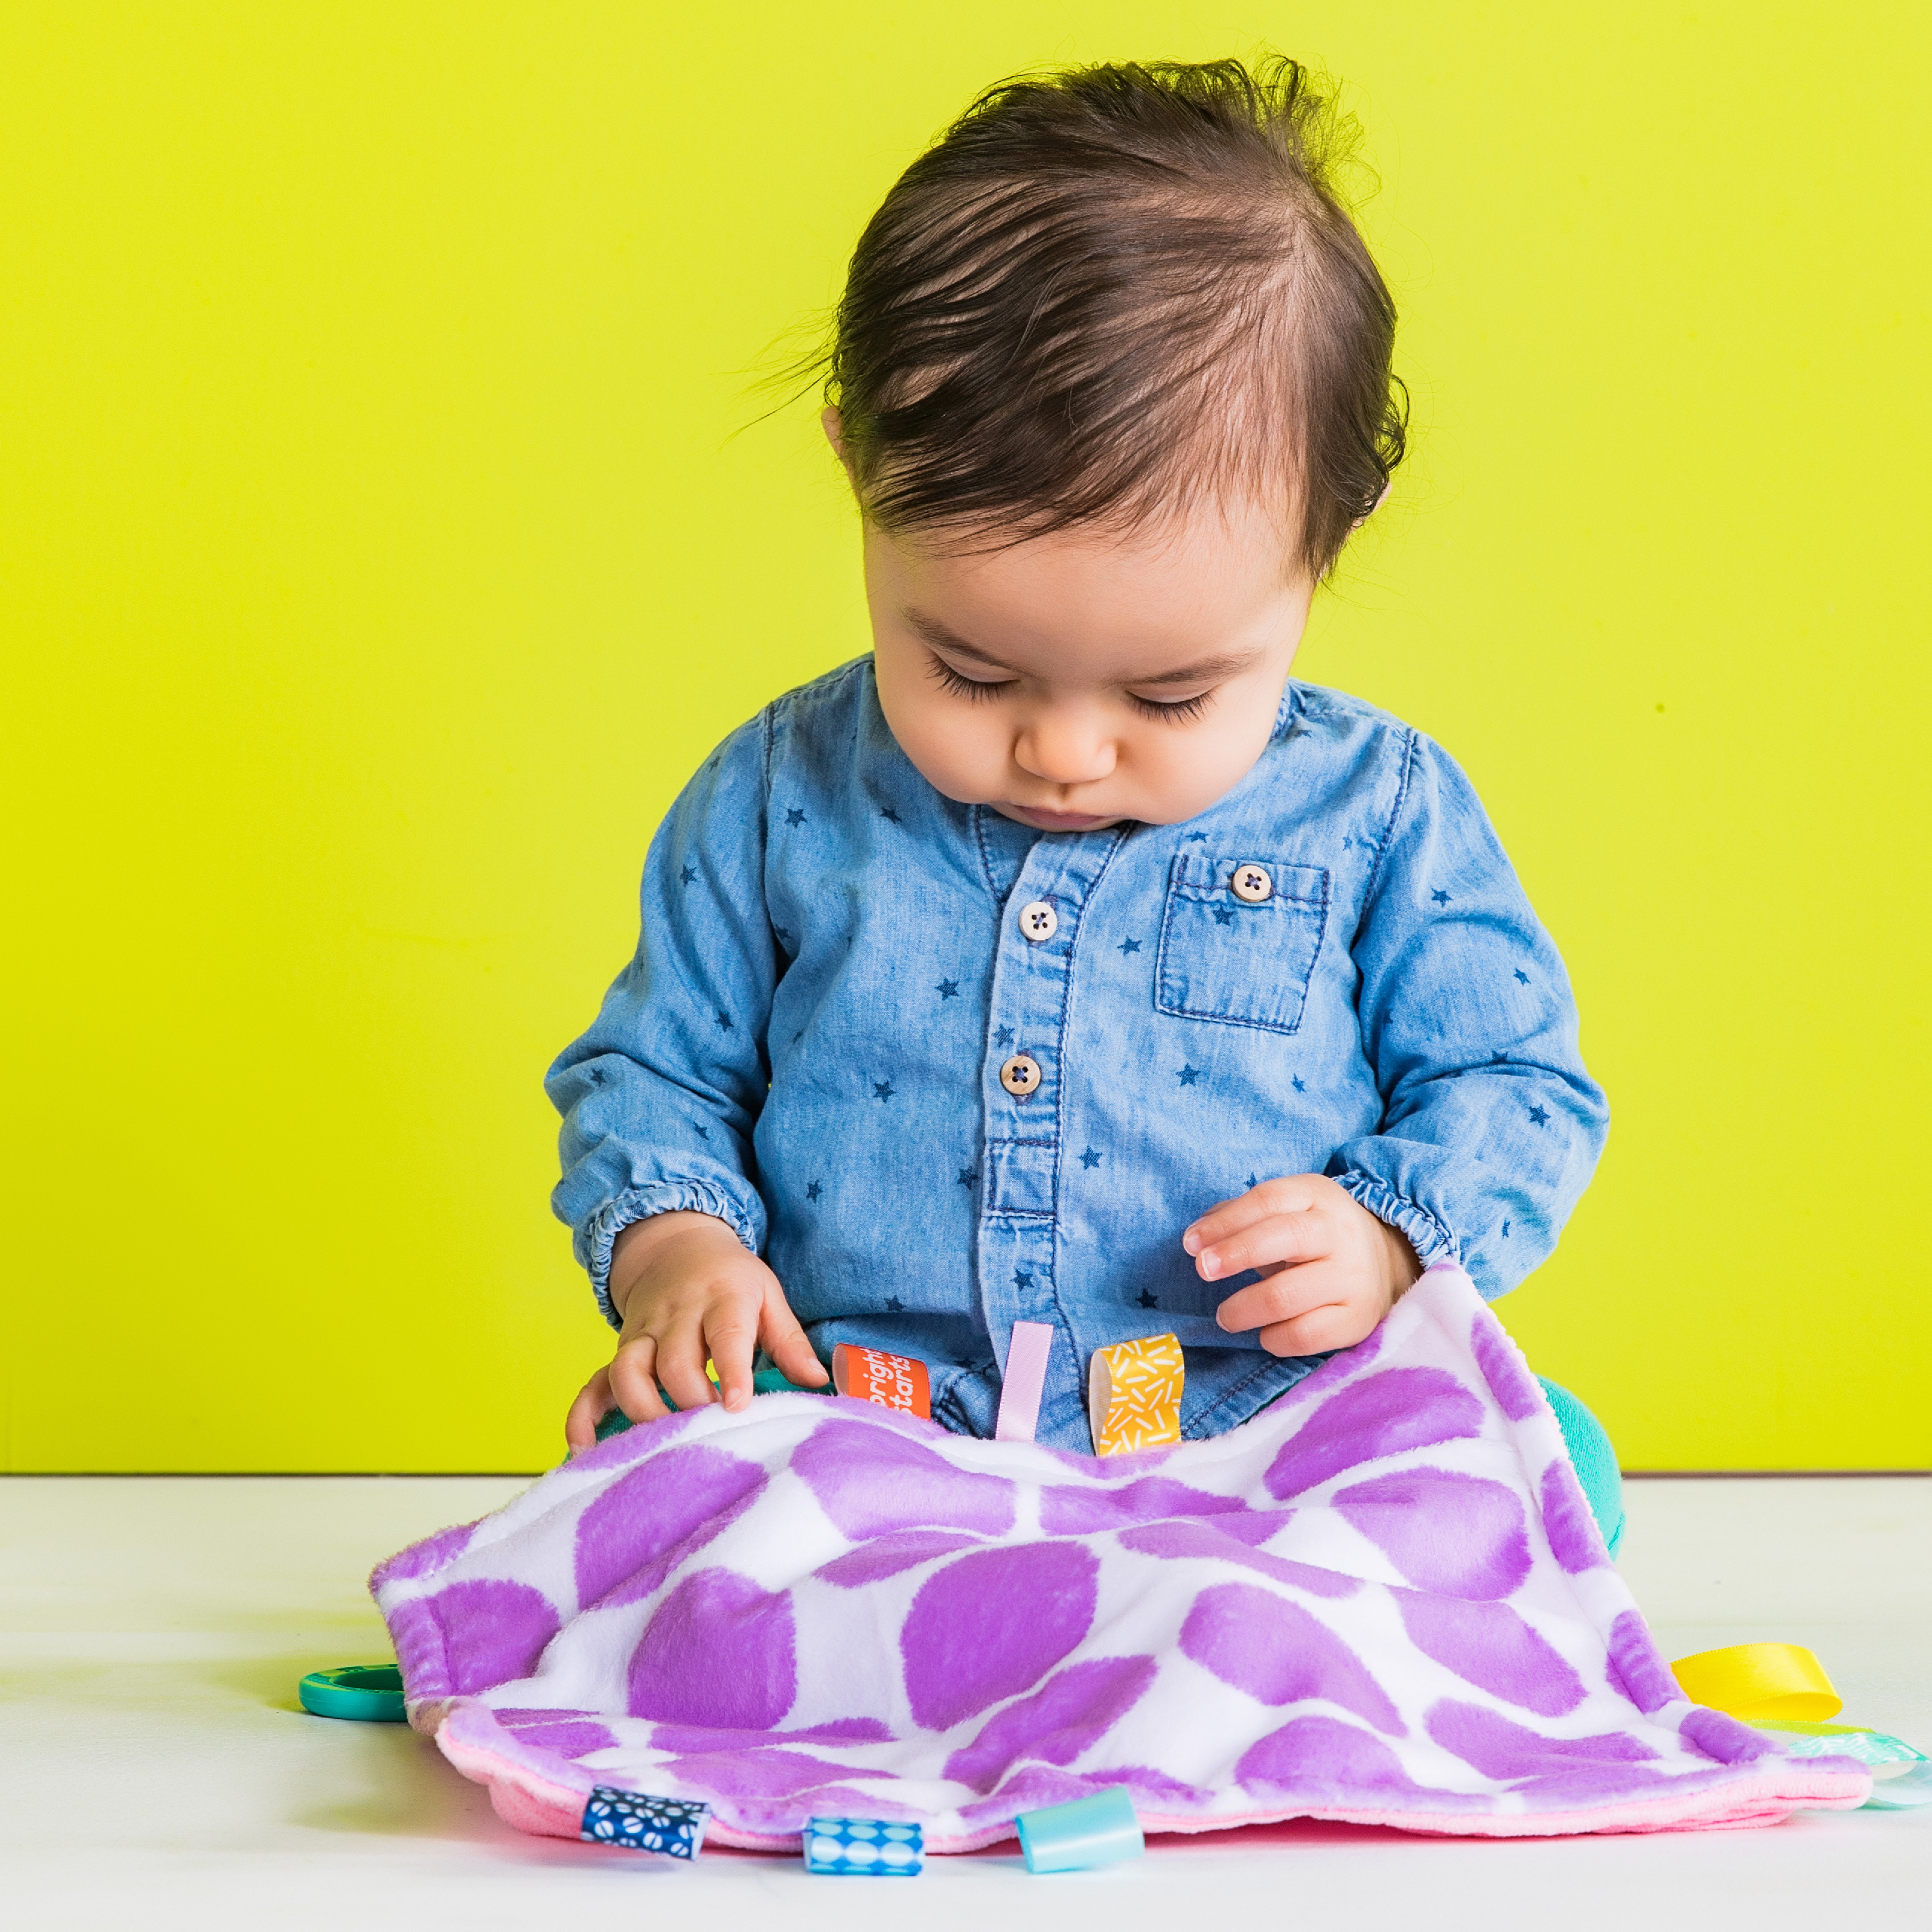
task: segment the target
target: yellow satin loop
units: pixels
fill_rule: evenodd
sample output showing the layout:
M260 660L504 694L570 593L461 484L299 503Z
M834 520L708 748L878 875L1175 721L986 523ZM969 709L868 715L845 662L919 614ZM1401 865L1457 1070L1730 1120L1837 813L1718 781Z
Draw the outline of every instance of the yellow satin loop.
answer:
M1815 1655L1804 1646L1760 1642L1709 1651L1679 1660L1671 1666L1679 1686L1691 1700L1744 1720L1826 1721L1836 1715L1844 1705Z

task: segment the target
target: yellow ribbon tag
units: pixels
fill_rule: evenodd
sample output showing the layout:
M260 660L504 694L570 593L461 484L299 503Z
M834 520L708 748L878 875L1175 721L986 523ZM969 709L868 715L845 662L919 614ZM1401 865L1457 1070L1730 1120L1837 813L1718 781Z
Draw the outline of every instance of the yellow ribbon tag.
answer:
M1165 1334L1120 1343L1096 1351L1090 1363L1088 1398L1090 1422L1097 1455L1109 1456L1179 1442L1185 1373L1183 1353L1175 1336Z
M1681 1690L1690 1700L1745 1721L1786 1720L1820 1722L1834 1718L1844 1705L1815 1655L1803 1646L1779 1643L1758 1643L1730 1647L1694 1654L1675 1662L1671 1668Z

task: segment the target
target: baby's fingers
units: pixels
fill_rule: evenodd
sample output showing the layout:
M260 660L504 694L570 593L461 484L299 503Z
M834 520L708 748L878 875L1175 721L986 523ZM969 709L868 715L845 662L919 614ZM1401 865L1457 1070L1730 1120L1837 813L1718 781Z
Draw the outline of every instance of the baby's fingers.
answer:
M766 1352L790 1382L804 1387L817 1386L829 1380L828 1374L776 1283L767 1290L761 1314L761 1340Z
M681 1411L705 1407L717 1398L704 1366L709 1353L704 1329L694 1311L691 1315L678 1319L669 1331L657 1338L655 1363L656 1378ZM722 1310L715 1315L704 1318L722 1318Z
M1238 1333L1291 1321L1346 1300L1346 1288L1334 1268L1318 1261L1301 1267L1286 1268L1240 1290L1223 1301L1216 1311L1217 1322L1225 1331Z
M717 1376L719 1395L727 1411L738 1411L749 1404L753 1395L752 1357L756 1333L755 1324L735 1300L712 1309L706 1315L704 1332Z
M595 1445L597 1426L613 1404L609 1371L606 1367L597 1372L575 1398L567 1415L565 1432L568 1451L573 1454Z
M609 1389L617 1405L632 1423L641 1423L657 1419L669 1413L659 1392L656 1373L656 1343L652 1337L641 1334L621 1344L608 1371Z
M1258 1338L1265 1350L1278 1357L1311 1355L1351 1347L1367 1338L1377 1323L1373 1309L1355 1304L1335 1303L1317 1307L1298 1317L1262 1327Z
M1197 1271L1204 1280L1214 1281L1247 1270L1311 1261L1328 1252L1331 1233L1320 1216L1307 1211L1273 1214L1251 1221L1238 1229L1231 1229L1195 1251Z
M1304 1211L1316 1203L1321 1185L1318 1177L1305 1176L1274 1179L1262 1182L1238 1198L1219 1203L1183 1231L1182 1245L1189 1255L1198 1257L1207 1249L1263 1220Z

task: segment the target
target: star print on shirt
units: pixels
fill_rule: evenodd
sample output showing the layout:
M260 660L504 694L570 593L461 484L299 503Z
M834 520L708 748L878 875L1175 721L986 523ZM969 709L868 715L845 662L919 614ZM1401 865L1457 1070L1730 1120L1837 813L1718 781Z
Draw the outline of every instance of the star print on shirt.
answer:
M890 1079L884 1081L875 1081L872 1083L875 1097L882 1102L886 1101L894 1096L896 1090Z
M893 823L897 824L903 822L895 809L888 805L881 808L880 815L881 818Z
M1512 1223L1506 1219L1502 1224L1501 1232L1503 1238L1509 1238Z
M1244 1186L1250 1192L1258 1186L1258 1177L1252 1172L1247 1178Z
M1196 1083L1200 1077L1200 1070L1194 1069L1190 1063L1177 1070L1177 1076L1183 1087L1189 1087Z
M1004 1047L1011 1044L1014 1038L1014 1030L1012 1027L1003 1026L996 1029L995 1037L996 1044Z
M958 1171L956 1178L958 1184L971 1187L977 1185L979 1177L977 1171L965 1167Z
M1305 1082L1300 1077L1292 1077L1292 1084L1294 1091L1298 1093L1302 1093L1306 1091Z
M795 937L789 928L775 924L773 928L774 935L783 946L790 946Z
M1084 1168L1091 1171L1101 1164L1103 1156L1089 1146L1078 1158Z
M1232 922L1234 914L1232 908L1217 906L1212 909L1215 921L1219 925L1228 925Z
M1540 1105L1531 1106L1528 1110L1529 1117L1534 1124L1540 1127L1546 1125L1550 1118L1548 1111Z
M1531 983L1531 977L1520 968L1514 971L1514 977L1521 985L1527 986Z
M1013 1276L1016 1287L1022 1291L1030 1290L1033 1285L1034 1278L1032 1271L1017 1268Z
M798 826L806 822L806 814L800 808L789 808L786 814L786 822L788 826Z
M693 1123L694 1128L700 1137L708 1142L711 1137L709 1130L701 1124Z
M1186 835L1183 842L1207 842L1209 835L1201 830Z
M715 1021L721 1030L729 1032L734 1029L734 1023L731 1016L724 1010L719 1009L715 1011Z
M681 868L680 875L681 884L687 888L698 877L695 869L687 864Z
M887 1312L894 1313L903 1312L903 1303L897 1297L888 1297L884 1305Z
M1438 906L1444 906L1451 902L1451 896L1445 891L1437 889L1432 891L1430 896L1434 903Z
M959 996L959 987L957 980L943 979L937 983L936 989L943 1001Z
M820 1198L822 1193L822 1184L819 1180L814 1180L808 1184L805 1192L807 1200L815 1202Z
M1143 1309L1151 1309L1158 1307L1157 1298L1150 1291L1144 1291L1137 1299L1137 1305Z
M1141 943L1137 939L1125 938L1121 943L1118 949L1123 957L1128 956L1141 950Z

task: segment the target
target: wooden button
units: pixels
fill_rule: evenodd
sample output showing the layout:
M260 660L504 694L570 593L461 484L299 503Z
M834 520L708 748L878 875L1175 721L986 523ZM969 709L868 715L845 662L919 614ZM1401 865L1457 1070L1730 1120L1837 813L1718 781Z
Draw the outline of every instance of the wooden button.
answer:
M1038 1063L1029 1054L1022 1053L1014 1055L1005 1062L1000 1070L1000 1079L1006 1091L1017 1098L1023 1099L1032 1094L1039 1086L1043 1075Z
M1270 875L1265 867L1251 862L1244 862L1235 867L1231 883L1231 888L1236 897L1248 904L1264 903L1272 896L1273 888Z
M1037 900L1022 907L1019 915L1020 930L1030 943L1039 943L1051 938L1057 930L1057 915L1051 903L1044 900Z

